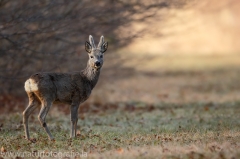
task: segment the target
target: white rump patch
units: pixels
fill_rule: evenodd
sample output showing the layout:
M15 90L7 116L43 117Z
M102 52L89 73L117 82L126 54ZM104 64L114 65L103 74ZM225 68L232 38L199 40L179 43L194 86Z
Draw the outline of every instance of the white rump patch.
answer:
M28 92L38 91L38 86L36 82L32 79L31 78L29 79L25 82L25 86L23 87L25 87L25 91Z

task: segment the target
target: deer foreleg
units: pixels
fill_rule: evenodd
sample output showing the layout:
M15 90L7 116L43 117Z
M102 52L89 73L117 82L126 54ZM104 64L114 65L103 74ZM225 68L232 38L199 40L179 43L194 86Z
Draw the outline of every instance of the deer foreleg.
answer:
M71 135L72 139L74 137L76 137L77 129L78 116L78 112L79 104L72 104L71 107Z

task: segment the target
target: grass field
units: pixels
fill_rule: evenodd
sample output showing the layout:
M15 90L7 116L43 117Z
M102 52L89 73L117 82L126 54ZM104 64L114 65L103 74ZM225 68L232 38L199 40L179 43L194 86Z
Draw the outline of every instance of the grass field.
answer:
M208 103L196 103L181 105L171 104L148 105L143 103L131 102L101 107L94 111L83 112L80 116L78 137L75 139L69 139L70 129L70 125L69 116L55 110L50 113L47 119L47 122L52 132L55 137L55 141L48 141L47 136L41 127L37 119L37 113L31 117L30 130L32 141L28 141L24 139L23 128L21 124L22 117L20 113L15 113L11 115L0 115L0 121L1 124L0 129L1 134L0 138L2 157L11 152L19 153L30 152L36 155L39 153L46 156L54 152L55 156L61 153L72 153L74 155L78 152L77 157L100 158L184 158L188 159L199 158L228 158L235 159L240 158L240 102L224 103L220 104Z
M187 159L235 159L240 158L240 79L239 70L240 66L239 54L229 56L225 55L203 56L156 56L141 59L141 56L131 57L105 65L101 78L89 100L79 108L78 137L70 140L70 126L69 107L61 105L52 107L47 118L47 123L56 140L49 141L46 134L37 119L38 110L30 118L30 133L33 140L29 141L24 139L24 132L22 124L22 112L26 106L27 98L13 98L9 96L0 98L0 103L6 102L0 109L0 150L2 158L25 158L34 156L44 158L56 157L75 158L146 158ZM141 65L137 64L141 61Z

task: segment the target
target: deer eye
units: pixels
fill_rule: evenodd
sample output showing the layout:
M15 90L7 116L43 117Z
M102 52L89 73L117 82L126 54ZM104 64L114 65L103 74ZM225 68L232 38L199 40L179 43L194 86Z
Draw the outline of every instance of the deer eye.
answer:
M103 55L100 55L100 58L103 58Z
M90 56L90 58L93 58L93 56Z

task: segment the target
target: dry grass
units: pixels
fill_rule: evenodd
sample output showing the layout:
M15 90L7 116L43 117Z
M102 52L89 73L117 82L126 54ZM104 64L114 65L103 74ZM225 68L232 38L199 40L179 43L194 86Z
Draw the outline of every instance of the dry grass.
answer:
M148 105L144 103L121 103L107 107L98 107L98 111L86 112L80 115L81 119L79 122L80 129L77 139L69 139L69 126L70 124L69 117L55 110L51 111L47 121L48 125L56 138L55 142L48 141L47 136L37 120L36 115L31 117L30 128L31 136L35 139L31 141L24 140L23 129L21 123L22 115L17 113L10 116L2 115L0 118L1 128L0 145L7 152L35 152L46 151L46 153L50 151L57 152L86 152L89 158L154 158L158 157L167 158L233 158L239 158L240 152L240 115L240 102L224 103L225 104L202 103L182 104L184 105L170 104Z
M138 101L140 100L147 103L159 103L163 102L178 103L201 102L223 102L240 100L240 73L239 75L240 67L240 54L218 55L200 55L196 54L188 55L169 55L165 56L161 55L148 55L128 54L120 51L115 62L114 60L117 56L109 54L106 60L106 66L104 66L100 80L89 101L94 102L106 103L120 101ZM108 61L112 61L109 65Z

